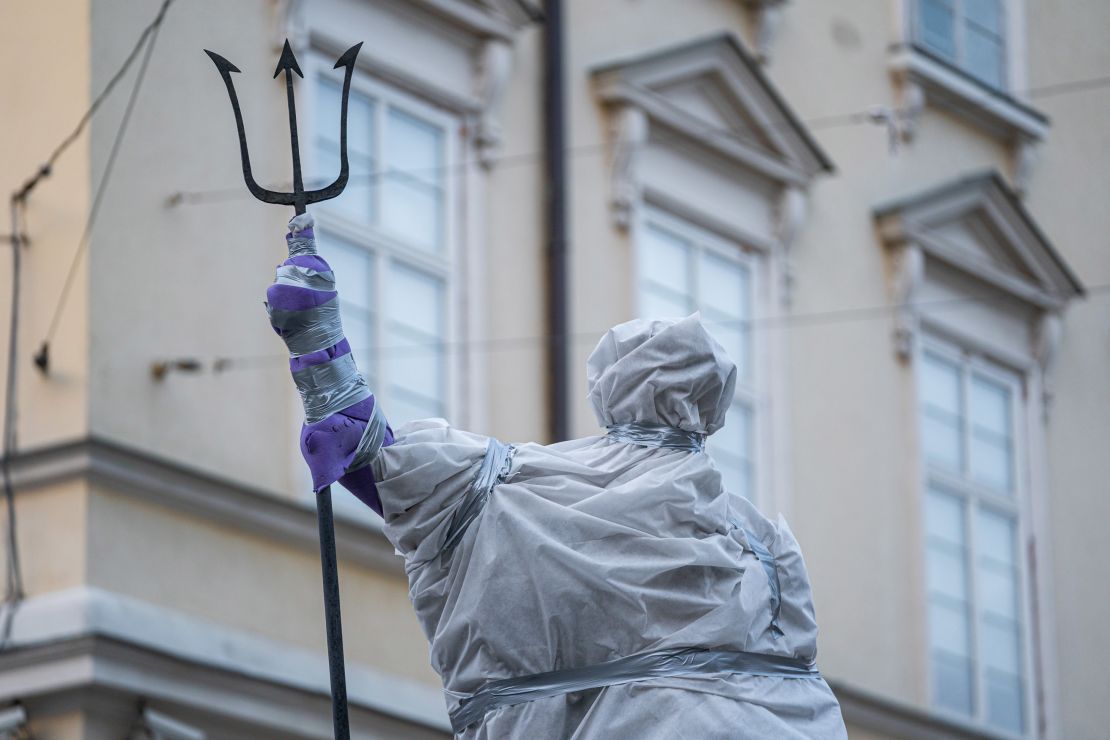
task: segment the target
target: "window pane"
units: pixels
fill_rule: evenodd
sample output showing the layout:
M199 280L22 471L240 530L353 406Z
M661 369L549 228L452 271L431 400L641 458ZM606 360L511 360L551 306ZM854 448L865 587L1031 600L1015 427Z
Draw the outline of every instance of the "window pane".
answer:
M966 607L942 603L932 599L929 605L930 641L935 653L940 652L956 658L970 658L971 649L970 642L970 621Z
M963 502L957 497L932 487L927 495L926 532L930 539L937 539L961 547L965 545L965 519Z
M965 506L962 499L932 488L926 498L928 616L929 636L932 657L933 691L935 704L950 710L970 714L972 710L971 616L968 601L968 571L965 529Z
M644 230L643 247L641 254L641 268L643 280L661 286L665 286L680 294L689 294L690 284L688 258L690 248L688 242L669 232L650 224Z
M389 109L387 147L384 155L391 169L397 170L416 180L435 185L442 180L443 150L443 136L441 128L396 109Z
M748 279L747 270L741 265L704 251L699 258L699 305L727 318L745 318L748 313Z
M967 593L966 562L963 550L933 542L928 548L927 563L927 586L930 593L946 597L954 602L962 602L966 600Z
M739 378L743 383L750 378L748 345L750 340L749 311L749 272L741 265L713 254L702 252L698 262L698 304L709 332L721 343L729 357L737 365Z
M964 68L973 76L992 87L999 88L1004 87L1003 72L1003 60L1004 48L1001 40L993 35L982 33L972 27L968 27L965 34L965 53Z
M387 132L383 154L387 164L387 173L383 184L382 225L417 246L437 250L442 247L444 214L442 188L444 156L443 151L443 133L440 128L396 109L390 109L387 120Z
M653 319L662 318L681 318L690 314L692 310L689 300L685 295L679 294L647 283L641 290L641 317Z
M399 424L416 418L441 415L445 390L445 359L443 310L445 299L443 282L439 279L403 265L390 264L387 286L387 302L384 308L386 333L382 355L387 386L387 417Z
M319 243L321 254L332 269L336 280L336 287L343 302L369 309L373 305L372 256L370 252L347 241L327 234L319 239Z
M955 17L952 6L951 0L919 0L919 15L918 20L919 40L931 50L940 55L955 62Z
M963 0L963 8L965 17L969 22L997 35L1002 36L1002 14L999 0Z
M1011 449L1007 443L991 439L984 439L974 433L971 442L971 462L972 474L975 480L1003 492L1010 492L1013 487L1012 482L1012 462Z
M926 459L954 470L963 470L962 417L962 395L960 370L958 366L936 355L927 353L922 364L921 381L921 390L923 421L922 428L923 442Z
M988 669L986 673L987 719L990 725L1021 735L1024 730L1023 683L1020 676L999 671Z
M971 663L969 659L951 655L941 652L934 652L932 664L934 704L948 710L970 716L972 711L972 696Z
M1007 620L991 618L984 618L981 622L979 627L982 644L981 653L985 668L992 668L1016 675L1020 673L1019 647L1018 627L1017 623Z
M962 404L962 394L960 384L960 369L958 365L935 354L926 353L922 370L922 398L926 404L954 416L959 416Z
M979 513L976 533L978 554L981 559L988 559L998 564L1013 567L1015 563L1015 530L1012 518L984 510Z
M349 182L341 195L328 203L327 207L338 210L348 217L366 222L373 222L373 180L375 168L372 156L375 133L374 118L374 102L366 96L351 91L348 106L348 142ZM339 126L341 115L341 89L339 84L329 78L321 77L317 86L317 98L314 123L316 130L315 145L314 172L305 174L306 188L321 187L332 181L340 171Z
M970 414L972 422L976 427L1007 439L1011 434L1011 395L1009 387L978 375L972 377Z
M729 410L724 427L709 437L707 443L707 451L722 474L723 482L726 490L752 500L754 495L751 466L752 455L751 440L752 413L750 409L738 402L734 402Z
M404 175L391 172L384 178L382 204L382 226L416 246L431 250L439 250L442 245L442 220L443 214L442 195L438 188L416 181Z

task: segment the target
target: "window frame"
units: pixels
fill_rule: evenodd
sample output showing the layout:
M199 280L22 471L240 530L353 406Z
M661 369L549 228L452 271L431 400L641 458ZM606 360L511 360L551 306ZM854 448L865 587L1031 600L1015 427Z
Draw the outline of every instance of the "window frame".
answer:
M924 51L953 66L988 88L1007 93L1014 88L1012 39L1013 27L1010 20L1011 10L1005 0L998 0L999 13L1000 69L1000 83L996 85L989 82L970 69L967 63L967 24L971 22L964 11L967 0L937 0L946 3L951 7L954 18L954 26L952 39L953 49L953 58L949 59L926 42L922 19L922 7L924 0L909 0L909 39Z
M917 341L915 369L915 419L918 436L917 452L920 465L919 526L924 629L923 638L927 698L930 710L954 721L985 729L1001 737L1026 738L1034 735L1037 713L1036 686L1040 679L1034 672L1035 645L1032 568L1028 546L1033 521L1030 500L1030 465L1029 426L1034 409L1028 401L1029 377L1023 368L1005 365L972 344L946 336L942 331L925 329ZM934 487L959 500L963 508L966 556L971 664L972 712L970 716L937 705L929 616L927 517L928 500ZM1015 583L1020 644L1018 657L1022 683L1022 733L1014 733L989 723L985 698L986 683L980 633L978 557L976 526L981 510L1012 517L1014 524ZM1010 389L1010 416L1012 428L1012 496L972 479L970 455L970 381L976 374ZM926 459L924 446L923 379L925 355L932 354L959 367L962 403L960 429L962 471L954 472Z
M644 301L641 287L645 279L644 268L645 232L653 225L676 234L691 243L692 251L687 258L693 266L699 254L706 253L739 265L746 270L748 279L748 295L749 335L748 358L750 383L737 382L732 403L738 402L747 406L751 416L750 436L751 504L768 511L774 505L771 480L774 475L770 451L771 415L768 380L770 376L769 359L763 334L759 329L762 318L767 314L769 278L767 274L770 260L757 250L730 237L719 234L691 219L646 201L638 210L630 232L634 264L633 315L643 316ZM696 294L697 280L695 267L691 276Z
M437 252L408 243L377 223L363 222L333 208L325 201L314 208L317 236L326 260L329 235L362 250L373 263L372 303L374 307L373 330L376 342L381 343L385 334L385 315L381 302L387 294L387 277L390 265L395 263L435 277L443 282L443 417L452 419L459 415L465 394L458 384L464 373L465 354L451 349L461 344L463 328L459 318L465 312L461 303L466 295L465 276L459 271L460 251L466 237L462 232L464 183L455 175L461 173L460 155L463 150L464 117L422 101L407 91L375 78L365 71L356 69L351 81L351 91L375 100L375 127L378 138L374 145L375 169L382 174L381 142L388 111L394 108L439 127L442 131L443 161L442 197L443 207L442 242ZM323 76L342 81L327 53L315 48L307 55L299 98L307 102L303 104L301 152L306 181L335 176L336 172L323 172L316 153L316 136L318 125L337 126L339 122L318 122L316 104L319 81ZM381 401L385 416L389 419L390 398L380 358L375 358L373 372L378 387L371 389ZM298 414L301 400L296 399ZM366 509L359 503L354 509Z

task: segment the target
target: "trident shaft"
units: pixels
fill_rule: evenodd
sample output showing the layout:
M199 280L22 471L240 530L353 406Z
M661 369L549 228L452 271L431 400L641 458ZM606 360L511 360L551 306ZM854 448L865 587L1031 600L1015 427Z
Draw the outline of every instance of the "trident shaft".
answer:
M347 119L350 84L361 43L351 47L339 58L333 68L345 68L341 100L340 143L340 174L330 185L316 190L304 191L300 158L292 74L304 77L287 39L273 77L285 71L293 172L293 191L288 193L263 188L253 179L243 118L231 75L241 71L225 58L211 51L205 50L216 66L227 88L234 114L238 133L244 180L252 195L267 203L294 206L296 215L305 213L307 205L336 197L344 190L349 174L347 147ZM334 737L338 740L349 740L350 735L346 692L337 562L330 486L326 486L316 495L322 567L326 629L332 699Z

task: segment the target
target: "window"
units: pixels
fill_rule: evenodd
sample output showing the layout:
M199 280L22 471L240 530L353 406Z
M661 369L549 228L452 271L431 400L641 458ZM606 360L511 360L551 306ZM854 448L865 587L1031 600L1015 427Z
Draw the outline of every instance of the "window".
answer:
M1011 733L1022 734L1026 726L1026 676L1021 597L1023 572L1019 534L1019 459L1017 437L1020 388L1017 378L978 359L931 343L922 354L920 385L921 420L926 477L925 530L930 659L933 703L938 707Z
M448 196L445 167L451 135L458 127L454 120L365 79L355 79L350 93L348 115L349 184L341 196L318 207L321 251L335 270L345 330L360 368L394 427L417 418L447 416L448 363L444 345L448 339L447 309L451 274ZM330 181L338 170L341 85L328 70L316 76L313 185Z
M753 500L755 496L753 429L756 392L753 380L750 322L751 315L752 277L749 263L735 245L724 244L690 225L657 213L648 213L639 240L639 315L645 318L679 318L700 310L705 324L738 367L736 393L724 427L709 438L707 448L722 475L726 489Z
M1004 18L1001 0L916 0L915 29L915 41L929 51L963 70L975 78L994 88L1004 88L1006 75Z

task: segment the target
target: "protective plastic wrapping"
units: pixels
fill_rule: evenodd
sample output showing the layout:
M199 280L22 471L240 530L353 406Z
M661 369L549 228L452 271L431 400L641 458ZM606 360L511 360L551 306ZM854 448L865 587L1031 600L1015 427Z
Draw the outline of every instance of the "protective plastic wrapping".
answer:
M681 321L629 322L608 332L589 360L590 398L602 426L658 425L693 433L675 446L650 446L619 433L551 445L521 444L506 458L485 495L474 497L475 480L491 481L490 438L451 428L444 420L427 420L400 427L394 445L382 448L372 464L382 503L386 534L405 559L413 605L431 645L431 663L443 680L449 709L462 738L845 738L837 700L815 669L816 626L807 575L797 543L783 520L773 524L746 500L723 489L720 475L707 455L690 449L701 435L720 429L733 394L735 367L694 316ZM584 675L594 682L564 683ZM788 671L758 670L772 664Z

